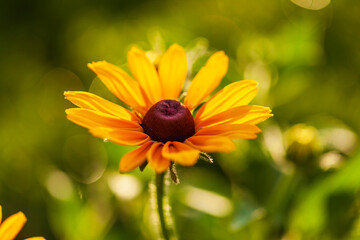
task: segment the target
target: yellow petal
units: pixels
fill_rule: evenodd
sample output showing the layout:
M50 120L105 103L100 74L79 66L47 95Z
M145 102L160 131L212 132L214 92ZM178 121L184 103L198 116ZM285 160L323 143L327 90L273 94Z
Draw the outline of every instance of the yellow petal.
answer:
M77 108L71 108L66 110L67 118L71 121L83 127L91 129L92 128L109 128L113 129L124 128L135 128L137 129L141 126L136 122L123 119L120 119L110 115L96 111L87 109Z
M154 65L145 54L142 50L135 47L132 47L128 54L128 58L127 56L129 66L132 73L135 78L139 83L151 105L152 105L161 100L162 100L162 91L158 74Z
M148 152L147 154L147 158L151 167L154 168L156 173L161 173L168 169L170 165L170 160L162 155L162 151L163 147L164 144L159 142L155 142L151 147Z
M90 129L90 132L95 136L101 138L105 138L110 141L117 144L121 145L130 146L136 146L141 145L150 140L150 137L146 134L140 131L129 129L118 129L112 130L100 128L93 128L95 129Z
M134 80L124 71L116 66L105 61L101 61L97 62L89 63L88 66L92 71L94 71L107 88L116 96L125 103L142 114L145 114L148 108L150 107L146 101L143 95L140 87L138 83Z
M191 83L189 88L184 102L187 107L191 110L195 108L203 100L217 87L226 73L228 68L228 58L223 51L220 51L215 53L210 57L205 66L201 68Z
M258 84L256 81L248 80L242 80L244 81L239 81L228 85L220 91L201 107L197 113L195 119L202 120L207 118L216 114L238 106L246 105L256 96L258 89Z
M154 142L152 141L148 141L143 145L136 149L124 155L120 161L120 163L119 168L120 172L127 172L132 170L139 166L143 163L145 162L147 153L150 148Z
M249 105L244 105L246 106L241 106L227 110L223 112L219 113L204 120L195 119L195 123L196 129L204 128L204 127L221 124L224 123L229 123L241 118L245 116L249 113L253 106Z
M29 238L24 239L26 240L47 240L45 238L41 237L33 237Z
M257 133L261 132L261 129L254 125L248 124L219 124L221 125L217 125L210 127L206 127L201 129L195 134L196 136L207 135L211 135L218 136L216 135L225 136L230 138L247 139L254 139L257 137Z
M243 117L238 119L233 122L235 124L250 124L255 125L273 116L273 114L271 114L271 109L267 107L253 105L253 107L246 116Z
M2 221L2 206L0 204L0 225Z
M185 143L194 148L204 152L229 152L235 149L235 145L231 140L230 138L221 136L214 136L210 135L206 136L207 135L197 136L196 135L189 138L185 141Z
M254 125L266 119L271 116L272 116L270 108L260 106L252 105L246 105L242 106L236 107L214 115L202 121L198 119L195 120L196 128L197 129L203 128L209 126L227 123L235 123L239 124L244 123L252 124ZM254 120L253 123L249 121Z
M164 146L162 151L162 155L165 157L170 159L184 166L193 166L197 161L199 157L200 151L193 148L188 145L185 144L180 142L167 142Z
M176 100L179 96L186 78L187 72L187 65L186 54L183 48L177 44L173 44L165 53L162 58L159 65L159 75L162 88L163 92L163 99L172 99Z
M78 91L66 91L65 93L64 91L65 98L71 102L79 107L83 108L97 111L115 116L116 116L122 119L129 120L134 120L138 118L132 113L128 110L117 104L111 102L91 93Z
M27 220L25 216L22 212L19 212L9 217L1 224L0 229L0 239L3 240L13 240L17 235L22 228L26 221Z

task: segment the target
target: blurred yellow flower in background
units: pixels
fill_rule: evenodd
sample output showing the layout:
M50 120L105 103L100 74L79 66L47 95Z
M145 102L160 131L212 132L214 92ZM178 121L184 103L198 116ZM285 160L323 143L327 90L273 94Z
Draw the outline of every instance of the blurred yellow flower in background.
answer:
M311 162L320 152L320 143L318 131L315 127L302 124L296 124L289 129L286 133L287 143L287 148L286 152L287 158L293 162L298 165L302 165Z
M25 213L19 212L17 213L12 215L6 219L4 220L6 221L2 222L2 207L0 204L0 239L3 240L13 240L18 234L26 222L27 220L24 214ZM25 239L26 240L46 240L42 237L33 237Z
M238 81L230 84L216 94L200 107L193 118L193 111L217 88L228 69L228 56L222 51L214 53L196 75L190 85L183 103L177 101L182 90L187 74L187 60L185 50L180 46L174 43L164 54L160 60L158 67L153 64L143 51L135 47L130 50L127 57L129 68L135 80L121 69L105 61L94 62L88 65L90 69L94 71L110 91L122 101L131 107L131 111L88 92L68 91L64 93L66 98L81 108L71 108L66 110L67 118L71 121L90 130L94 136L107 139L117 144L131 146L142 146L124 155L120 162L120 172L127 172L147 162L158 173L163 172L170 167L171 160L184 166L191 166L196 163L201 152L228 152L236 148L231 139L255 139L261 130L255 125L272 116L270 108L253 105L248 105L258 92L258 82L250 80Z

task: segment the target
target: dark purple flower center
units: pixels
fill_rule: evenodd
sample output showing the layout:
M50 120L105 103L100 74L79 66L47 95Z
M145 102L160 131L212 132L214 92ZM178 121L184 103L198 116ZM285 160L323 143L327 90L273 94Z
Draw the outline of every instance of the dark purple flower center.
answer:
M174 100L162 100L153 105L148 111L145 115L141 124L144 130L144 132L150 136L152 140L158 141L164 143L168 141L177 141L182 142L195 134L195 126L194 121L192 115L188 109L179 102Z

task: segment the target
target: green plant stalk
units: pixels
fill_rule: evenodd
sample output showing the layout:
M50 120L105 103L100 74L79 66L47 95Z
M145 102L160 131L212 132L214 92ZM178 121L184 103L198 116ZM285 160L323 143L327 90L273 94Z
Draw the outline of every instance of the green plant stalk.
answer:
M164 208L164 195L165 189L164 191L165 183L165 173L159 173L161 174L156 174L156 194L157 210L159 218L161 230L162 235L165 240L169 240L170 238L170 234L165 217Z

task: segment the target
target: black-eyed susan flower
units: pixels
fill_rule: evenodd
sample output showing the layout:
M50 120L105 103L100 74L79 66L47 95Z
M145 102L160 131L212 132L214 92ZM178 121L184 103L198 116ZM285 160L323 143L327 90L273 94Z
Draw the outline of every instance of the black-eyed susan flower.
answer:
M18 234L27 220L24 214L21 212L14 214L9 217L2 222L2 208L0 204L0 239L3 240L13 240ZM46 240L42 237L33 237L25 239L26 240Z
M163 55L157 67L152 63L143 51L135 47L130 50L127 57L129 67L134 79L121 69L105 61L94 62L87 65L94 71L108 89L122 101L131 107L131 111L88 92L70 91L65 92L65 98L81 108L66 109L67 118L71 121L90 130L94 136L106 139L120 145L136 146L140 147L124 155L120 162L120 172L126 172L132 170L146 162L158 173L164 172L170 165L171 161L187 166L192 166L197 162L200 152L229 152L236 147L231 139L254 139L261 130L255 125L272 116L270 108L260 106L248 105L257 93L258 85L257 81L247 80L235 82L227 86L212 97L200 107L194 117L193 110L208 97L219 84L226 73L228 68L228 58L223 51L214 53L196 75L190 85L183 103L177 101L182 90L187 74L187 64L186 53L181 46L174 44Z

